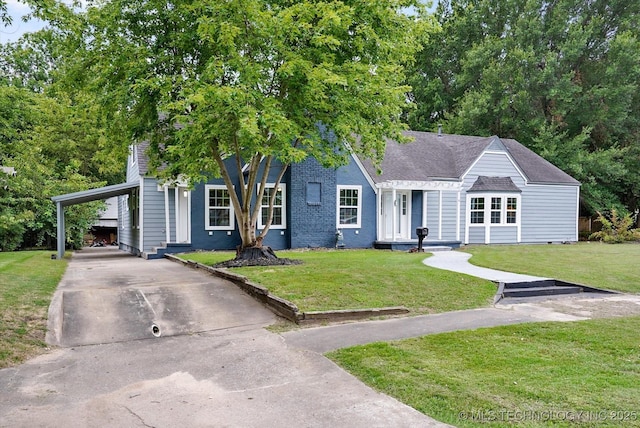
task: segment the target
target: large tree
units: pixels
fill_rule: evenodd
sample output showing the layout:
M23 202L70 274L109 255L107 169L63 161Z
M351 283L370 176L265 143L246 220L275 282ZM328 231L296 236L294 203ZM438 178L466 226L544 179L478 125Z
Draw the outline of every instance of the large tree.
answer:
M637 167L640 153L640 3L623 0L442 0L435 14L441 25L440 30L430 35L432 40L419 55L410 79L418 107L410 116L410 124L417 129L433 129L439 123L444 123L445 131L516 138L565 170L581 181L584 206L591 212L622 205L631 210L637 209L640 195L640 178Z
M168 178L187 177L192 183L210 177L222 177L229 191L242 238L242 249L260 246L269 226L256 236L258 210L271 168L277 167L279 181L290 164L312 157L328 168L344 164L350 150L380 161L387 137L403 141L401 115L407 104L404 65L413 58L420 21L406 14L421 9L416 0L369 1L365 0L319 1L261 0L207 1L111 0L97 3L80 16L85 22L73 48L76 67L66 71L74 85L90 89L108 114L112 139L122 145L145 139L152 141L150 155L160 174ZM242 183L234 188L229 159ZM271 192L271 207L277 193Z
M16 175L0 174L0 250L55 246L56 217L55 206L51 201L52 196L120 182L124 177L122 166L126 156L126 150L115 152L107 147L103 124L98 110L86 94L74 94L70 96L56 84L57 69L64 57L58 54L63 47L63 34L51 29L25 35L18 41L0 46L0 165L16 169ZM83 236L98 216L100 205L95 203L66 208L67 244L74 248L81 248Z

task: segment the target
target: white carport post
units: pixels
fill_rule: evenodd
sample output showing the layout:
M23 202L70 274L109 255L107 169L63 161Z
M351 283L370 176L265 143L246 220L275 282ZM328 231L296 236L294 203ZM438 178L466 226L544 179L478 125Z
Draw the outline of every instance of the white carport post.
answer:
M65 225L64 208L61 202L56 202L57 210L57 259L61 259L64 257L66 236L65 238Z

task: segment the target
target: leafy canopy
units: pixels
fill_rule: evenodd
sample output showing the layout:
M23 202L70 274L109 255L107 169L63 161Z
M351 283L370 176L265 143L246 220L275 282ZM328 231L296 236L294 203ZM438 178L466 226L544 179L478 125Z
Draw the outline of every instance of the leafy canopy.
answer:
M410 123L413 129L434 129L441 122L447 132L486 136L497 135L518 140L581 181L584 206L592 213L616 205L634 211L640 197L640 178L638 174L640 107L640 3L623 0L441 0L436 11L439 29L428 34L430 41L419 54L409 79L417 106L410 114Z
M417 0L366 1L362 0L326 1L255 0L217 1L114 0L94 3L67 23L76 30L76 39L69 39L68 85L90 89L106 113L111 140L121 146L145 139L151 141L150 162L164 178L186 177L193 183L213 176L225 179L239 223L244 230L243 244L254 240L249 231L255 228L256 212L249 212L253 196L261 197L269 168L279 164L281 178L288 165L312 157L328 168L346 163L349 149L380 162L387 137L403 142L401 115L408 105L404 69L418 48L416 33L426 24L404 11L422 9ZM241 183L240 198L236 197L227 160L235 157L235 176L248 180ZM248 190L261 183L259 195Z
M353 149L380 160L385 136L402 140L400 118L409 88L403 84L403 65L410 60L417 47L415 39L416 22L401 12L408 6L420 7L415 0L398 0L380 2L358 1L273 1L242 0L223 2L195 1L109 1L89 7L84 17L86 23L79 65L84 72L81 77L98 94L115 122L112 128L120 137L121 142L161 135L161 162L168 162L169 172L198 177L203 173L220 175L211 153L223 156L239 155L246 161L259 152L263 156L272 155L285 164L313 156L329 167L345 161L341 144L347 140ZM160 116L173 126L161 128L157 125Z

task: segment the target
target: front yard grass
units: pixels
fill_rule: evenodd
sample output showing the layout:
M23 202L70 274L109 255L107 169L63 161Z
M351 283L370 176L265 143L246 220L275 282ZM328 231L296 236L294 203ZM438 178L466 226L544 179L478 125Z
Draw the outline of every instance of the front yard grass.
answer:
M414 313L435 313L480 307L490 304L497 289L496 285L485 280L429 267L421 263L429 254L374 250L312 250L308 251L277 251L278 257L301 260L305 263L299 265L233 268L232 271L268 288L270 293L295 303L301 311L313 311L374 308L397 306L405 306ZM187 259L210 265L233 258L234 252L197 252L180 255L183 259Z
M46 332L48 307L52 296L67 266L67 260L52 260L50 256L51 252L41 251L26 251L22 252L0 252L0 368L16 365L42 352L46 345L44 341Z
M474 255L469 261L475 265L519 273L553 278L595 287L631 293L640 293L640 245L636 243L616 244L605 244L597 242L586 242L572 245L542 245L470 246L464 250Z
M632 317L564 323L534 323L441 334L389 343L379 343L339 350L327 354L330 358L374 388L391 396L438 420L460 427L496 426L640 426L640 317Z

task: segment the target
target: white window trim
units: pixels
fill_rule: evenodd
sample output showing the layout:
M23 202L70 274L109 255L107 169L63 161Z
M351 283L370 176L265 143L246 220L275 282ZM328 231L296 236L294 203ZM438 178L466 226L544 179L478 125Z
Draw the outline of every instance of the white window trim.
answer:
M336 197L337 195L336 204L336 227L339 229L348 229L361 228L362 206L362 200L363 196L362 191L362 185L338 185L337 190ZM357 213L357 220L356 224L340 224L340 193L344 188L344 190L353 189L358 190Z
M467 221L468 227L484 227L488 226L493 227L509 227L520 226L521 212L522 208L521 199L521 194L517 193L508 193L473 193L468 195L467 210L468 216ZM471 198L484 198L484 223L471 223ZM500 223L491 223L491 201L492 198L501 198L501 214ZM516 198L517 209L516 210L516 223L507 223L507 198Z
M230 222L229 226L211 226L209 223L209 212L210 208L209 201L209 189L223 189L229 191L225 185L213 185L209 184L205 186L205 230L235 230L235 213L233 205L230 200L229 210Z
M282 205L278 205L282 210L282 225L271 224L270 229L286 229L287 222L286 219L286 184L281 183L278 187L281 189L282 197ZM262 222L262 209L268 209L268 206L263 206L260 201L256 201L256 203L260 204L260 211L258 215L257 226L258 229L264 229L265 226ZM275 183L266 183L266 188L272 189L275 188ZM256 194L259 190L260 184L257 184Z

